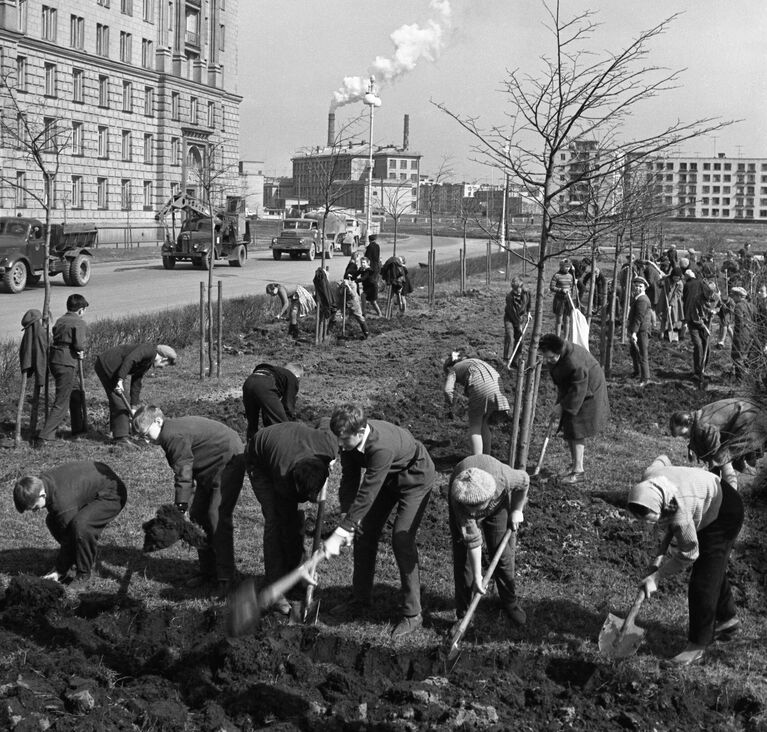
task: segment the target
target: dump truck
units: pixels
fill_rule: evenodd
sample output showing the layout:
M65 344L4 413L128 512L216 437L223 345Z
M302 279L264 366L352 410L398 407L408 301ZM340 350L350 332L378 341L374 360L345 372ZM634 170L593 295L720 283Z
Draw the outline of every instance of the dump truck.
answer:
M324 212L313 211L300 218L284 218L279 236L273 238L270 246L275 260L279 260L284 252L294 259L299 259L303 254L310 261L321 255L324 247L326 257L331 258L334 252L343 250L344 239L353 240L355 245L359 242L360 224L354 216L346 212L330 212L325 219L325 242L321 242Z
M210 262L209 254L212 242L216 241L213 260L227 260L230 266L242 267L246 261L250 239L249 224L241 197L227 197L226 210L213 212L205 205L187 194L179 193L171 198L155 216L155 220L164 225L165 237L161 252L163 267L167 270L173 269L178 261L189 261L195 266L206 270ZM182 219L177 234L176 219L178 214ZM171 221L168 226L168 215Z
M83 287L89 282L91 274L92 249L97 243L98 231L95 224L50 224L50 245L48 261L45 261L45 243L47 232L45 224L37 218L11 217L0 217L0 285L5 292L16 294L22 292L26 286L37 284L43 276L46 266L50 276L62 274L65 283L70 286Z

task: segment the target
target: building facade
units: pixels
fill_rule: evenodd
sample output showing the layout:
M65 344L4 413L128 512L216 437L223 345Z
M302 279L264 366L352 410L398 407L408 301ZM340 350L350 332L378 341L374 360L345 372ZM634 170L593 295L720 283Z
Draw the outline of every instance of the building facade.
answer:
M24 134L20 120L35 130L57 130L55 153L43 151L43 157L58 163L52 198L57 218L71 222L95 222L102 227L154 224L154 214L173 193L183 190L196 197L208 189L214 202L228 195L241 195L239 161L239 110L237 50L238 0L0 0L0 68L4 81L0 89L4 131L0 146L0 213L41 217L42 174L13 140L13 124Z

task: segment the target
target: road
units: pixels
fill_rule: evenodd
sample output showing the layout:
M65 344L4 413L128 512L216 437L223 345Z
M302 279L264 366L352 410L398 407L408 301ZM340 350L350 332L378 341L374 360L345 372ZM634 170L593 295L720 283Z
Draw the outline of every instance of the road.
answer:
M163 270L159 252L150 259L98 263L98 257L93 265L90 283L82 289L65 286L60 276L53 277L51 310L54 320L65 312L66 297L75 292L83 294L90 303L85 319L90 322L105 318L141 313L154 312L187 304L199 302L199 281L207 281L207 272L194 268L188 263L179 263L174 271ZM264 293L266 283L275 282L309 285L320 261L292 260L285 257L279 261L274 261L269 250L256 250L242 268L234 268L225 263L214 267L214 288L221 280L224 298ZM0 293L0 340L21 340L21 316L29 308L42 308L44 290L40 284L17 295ZM409 267L417 267L418 262L426 262L430 237L413 235L398 241L397 253L406 257ZM438 263L458 258L462 238L434 237ZM330 279L340 279L348 261L348 257L336 255L328 261ZM468 239L467 246L470 257L482 255L486 250L485 240ZM382 260L391 255L391 244L382 240Z

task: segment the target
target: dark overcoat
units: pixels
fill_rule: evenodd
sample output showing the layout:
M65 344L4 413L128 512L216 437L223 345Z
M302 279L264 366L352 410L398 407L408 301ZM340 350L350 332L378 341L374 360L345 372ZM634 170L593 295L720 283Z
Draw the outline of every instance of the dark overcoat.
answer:
M606 384L603 371L599 364L589 351L578 345L566 341L562 354L557 362L552 367L550 373L558 392L557 403L561 405L562 415L559 427L566 439L580 440L598 434L608 421L610 416L610 411Z

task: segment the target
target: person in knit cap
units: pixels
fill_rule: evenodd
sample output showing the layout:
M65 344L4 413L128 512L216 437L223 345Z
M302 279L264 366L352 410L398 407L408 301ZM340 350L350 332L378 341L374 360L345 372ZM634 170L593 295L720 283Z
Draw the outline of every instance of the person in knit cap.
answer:
M628 491L628 510L638 519L649 524L657 524L664 532L658 554L649 572L639 584L648 599L655 591L660 580L682 570L691 568L688 593L689 613L688 642L684 650L671 659L672 664L684 666L699 662L703 658L706 648L715 640L729 640L739 629L740 624L726 571L730 553L742 526L744 513L742 500L736 490L719 476L699 468L672 466L668 457L662 454L645 470L642 480Z
M474 593L486 594L482 579L482 549L483 537L489 556L494 556L507 530L512 529L511 537L503 552L493 575L505 614L515 626L524 626L527 615L518 603L515 582L515 553L517 529L524 519L523 511L526 503L529 486L529 477L525 471L516 470L488 455L473 455L456 464L451 476L449 491L449 519L452 543L456 609L456 616L459 621L465 614Z
M132 415L140 401L143 377L152 367L159 368L175 364L178 355L171 346L148 343L126 344L109 349L96 358L94 369L107 395L110 413L110 426L113 440L116 445L127 448L135 448L136 444L129 438L129 433ZM124 382L131 376L129 395L131 410L127 409Z
M477 358L468 358L463 350L455 350L449 355L443 364L443 371L446 377L444 388L444 393L449 419L453 416L452 408L456 384L463 386L468 402L468 412L470 443L472 454L490 454L492 437L490 422L497 412L508 413L510 409L509 403L501 388L499 374L492 366Z

